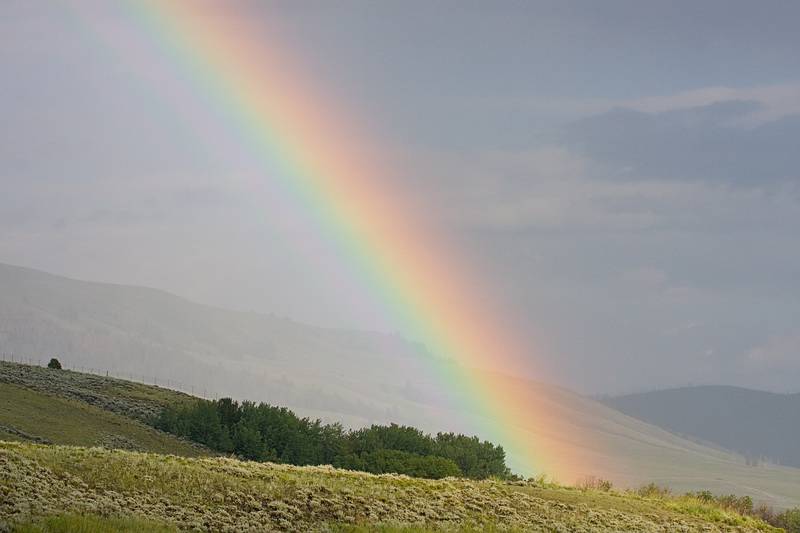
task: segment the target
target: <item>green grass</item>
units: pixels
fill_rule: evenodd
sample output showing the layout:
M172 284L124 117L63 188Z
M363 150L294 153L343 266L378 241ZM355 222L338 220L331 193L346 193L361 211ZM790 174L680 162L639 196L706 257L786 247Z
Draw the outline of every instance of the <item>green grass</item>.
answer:
M657 516L662 520L671 520L678 516L692 516L708 522L731 527L745 525L758 528L758 521L750 517L744 517L734 511L722 508L710 502L704 502L694 497L681 495L672 495L661 497L644 497L630 491L577 490L573 488L545 486L522 486L517 489L533 496L570 505L584 504L596 509L615 510L632 514Z
M372 526L356 525L347 525L337 524L332 527L332 530L337 533L434 533L439 531L443 531L463 533L496 533L500 531L504 533L522 533L526 530L518 528L508 528L501 526L486 524L479 527L473 526L458 526L452 527L444 526L440 528L436 528L421 526L383 525Z
M0 441L21 441L27 444L0 443L0 532L8 522L19 525L17 531L174 531L169 528L212 530L267 529L402 533L437 531L636 531L774 531L767 524L691 497L645 497L629 492L573 489L546 482L506 483L498 481L424 480L392 475L377 476L328 468L251 463L222 458L188 459L208 451L151 428L143 422L166 405L192 401L192 397L175 391L89 374L0 362ZM162 455L85 448L95 446L155 452ZM81 447L38 445L34 442L76 445Z
M92 515L66 514L68 515L53 516L25 524L19 524L13 529L13 533L137 533L141 532L162 533L177 533L177 528L156 522L134 518L112 517L103 517Z
M305 467L247 462L226 458L191 458L102 449L0 442L0 522L30 524L53 516L78 515L121 516L168 524L180 529L223 530L284 530L360 532L365 531L403 532L442 531L607 531L671 532L776 531L764 523L732 513L715 518L708 513L669 504L668 500L648 499L631 494L560 488L548 485L455 479L426 480L394 475L379 476L324 467Z
M6 440L33 441L85 446L101 446L192 456L203 454L201 448L170 435L156 430L139 421L78 401L52 396L6 383L0 383L0 437Z
M82 402L120 415L145 421L159 414L168 404L173 406L196 400L191 396L177 391L115 378L66 370L55 370L37 366L0 361L0 383L11 384L48 395Z
M571 423L582 428L585 442L592 444L580 450L597 470L590 473L613 479L615 486L636 487L651 482L670 487L674 492L706 490L719 494L749 495L756 504L767 503L779 510L800 506L800 469L773 466L761 467L747 467L742 459L726 452L703 447L624 416L600 405L548 388L545 393L558 405L567 406L570 413L579 414ZM114 378L64 370L56 371L41 367L0 361L0 383L8 383L53 396L82 402L126 417L144 420L159 413L164 406L193 401L193 397L176 391ZM573 445L567 442L548 441L548 435L531 430L531 439L539 439L543 446L563 446L568 449ZM582 471L560 477L562 482L572 483L588 472ZM18 438L0 428L0 438L16 440ZM535 386L527 382L514 384L521 387ZM427 429L434 432L439 428L428 423Z

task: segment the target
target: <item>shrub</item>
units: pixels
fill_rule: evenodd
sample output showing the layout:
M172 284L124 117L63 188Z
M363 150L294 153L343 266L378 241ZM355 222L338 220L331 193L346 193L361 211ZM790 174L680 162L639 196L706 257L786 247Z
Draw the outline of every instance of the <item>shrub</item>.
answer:
M58 370L62 369L62 365L61 364L57 358L51 358L47 366L48 368L53 369L58 369Z
M752 510L752 515L758 518L767 523L774 525L776 524L777 516L774 510L770 505L762 504Z
M704 503L716 503L717 499L714 494L707 490L702 490L704 491L699 491L695 493L688 492L686 496L695 498L700 501Z
M578 482L577 487L581 490L598 490L606 492L610 491L613 487L613 483L609 480L593 476L588 476Z
M652 482L643 486L634 491L640 496L648 498L664 498L670 495L671 490L667 487L660 486Z
M743 515L752 515L754 507L752 499L750 496L735 497L735 495L731 495L720 502L729 509L732 509Z
M800 507L787 510L777 516L774 525L785 529L787 533L800 533Z
M702 491L697 493L687 493L687 496L694 497L705 503L715 504L721 508L736 512L742 515L753 515L753 500L748 496L737 496L733 494L727 495L715 496L709 491Z

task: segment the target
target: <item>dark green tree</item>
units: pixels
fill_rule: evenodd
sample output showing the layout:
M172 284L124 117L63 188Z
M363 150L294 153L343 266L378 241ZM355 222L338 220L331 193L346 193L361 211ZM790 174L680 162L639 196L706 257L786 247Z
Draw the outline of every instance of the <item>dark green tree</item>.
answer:
M241 411L238 403L229 398L222 398L217 401L217 408L221 424L230 430L238 423L241 415Z
M265 461L273 458L266 447L261 435L253 419L249 420L241 419L236 424L233 431L233 448L235 453L239 456L248 459L258 461Z
M360 470L378 474L385 473L394 473L405 474L410 476L437 479L450 476L459 477L462 473L456 464L451 460L436 456L424 456L399 450L381 449L359 455L353 454L339 458L336 462L335 466L352 470Z
M466 477L477 479L484 479L490 477L508 478L512 475L505 463L505 452L502 447L487 441L481 441L476 437L469 437L464 435L451 433L438 433L435 440L434 454L443 457L450 459L456 463Z
M240 403L225 398L216 401L200 400L193 403L168 407L152 422L157 428L198 442L218 451L235 454L242 458L259 461L276 461L298 465L330 464L344 468L380 473L398 473L421 477L438 478L449 476L464 476L482 479L490 476L509 477L510 473L505 464L505 454L502 448L476 438L448 433L432 437L416 428L393 424L386 426L377 425L354 431L345 431L340 424L324 424L320 421L299 417L289 409L245 401Z

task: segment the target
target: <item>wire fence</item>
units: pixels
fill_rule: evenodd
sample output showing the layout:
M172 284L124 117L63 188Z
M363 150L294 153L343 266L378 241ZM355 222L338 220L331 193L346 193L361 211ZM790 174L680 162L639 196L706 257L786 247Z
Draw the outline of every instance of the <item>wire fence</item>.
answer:
M198 385L170 378L166 378L138 373L126 370L114 369L105 369L96 367L79 365L70 365L61 361L62 369L87 374L124 380L174 390L206 399L218 399L219 396L216 391L206 385ZM37 358L17 355L12 352L0 352L0 361L43 367L47 366L49 359Z

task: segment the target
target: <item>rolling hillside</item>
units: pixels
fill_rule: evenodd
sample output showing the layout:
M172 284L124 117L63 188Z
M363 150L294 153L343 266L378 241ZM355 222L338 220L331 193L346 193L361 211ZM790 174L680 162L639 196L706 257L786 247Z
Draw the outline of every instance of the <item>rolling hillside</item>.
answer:
M687 436L709 442L744 454L753 461L769 461L800 468L800 394L779 394L726 386L696 386L615 397L604 400L605 404L631 416Z
M538 482L471 481L459 479L425 480L393 475L375 475L321 467L300 467L217 458L192 459L122 451L0 442L0 530L27 523L34 526L21 531L36 531L35 524L61 514L60 522L85 527L80 531L114 531L116 521L107 517L125 516L123 531L151 530L254 531L426 532L431 531L554 531L591 532L633 531L642 532L749 532L777 530L760 521L689 498L683 499L644 497L635 494L564 488Z
M119 375L138 374L191 391L287 406L302 415L343 422L347 426L393 422L412 425L429 432L444 431L475 433L475 427L464 424L460 405L454 404L435 378L424 348L395 336L372 333L328 330L269 316L229 311L202 306L156 290L75 281L27 269L0 265L0 351L41 361L56 354L67 367L89 367ZM708 489L718 493L750 494L756 501L767 501L779 508L800 505L800 470L773 466L748 467L743 456L696 443L558 387L494 374L509 393L526 396L555 420L544 428L522 416L518 422L533 445L563 452L548 465L561 481L571 483L590 474L610 478L619 486L636 486L652 481L682 491ZM579 456L589 468L577 468L568 458ZM515 458L511 454L508 464L515 470ZM143 389L127 395L145 394Z
M154 430L146 425L83 403L45 395L7 384L0 384L0 439L116 448L194 456L202 454L199 448L166 434Z
M142 421L145 416L159 411L166 402L178 402L186 399L183 395L127 382L67 371L55 371L40 367L0 362L0 439L39 443L96 446L189 456L208 455L209 451L197 445L156 430Z
M640 492L617 491L587 485L577 490L541 480L515 481L424 480L389 474L380 476L325 467L304 467L239 461L228 458L190 459L207 452L154 430L140 422L165 406L191 401L191 397L175 391L90 374L12 363L0 363L0 524L0 531L102 531L255 530L364 532L368 531L403 532L504 530L603 531L774 531L770 526L729 507L694 496L665 495L657 489ZM160 454L145 454L128 450L154 451ZM79 444L93 448L67 446L63 443Z

